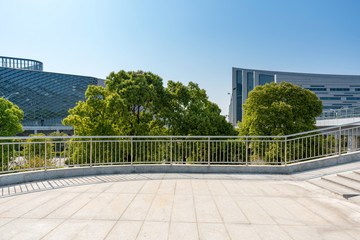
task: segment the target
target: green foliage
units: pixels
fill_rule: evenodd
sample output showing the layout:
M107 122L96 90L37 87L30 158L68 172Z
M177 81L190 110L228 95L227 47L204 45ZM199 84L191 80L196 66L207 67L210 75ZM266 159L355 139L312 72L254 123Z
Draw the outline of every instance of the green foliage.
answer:
M26 160L26 165L21 167L36 168L41 168L45 166L45 160L46 158L46 163L48 167L56 165L56 158L63 153L66 149L67 144L61 143L62 139L48 139L45 145L45 138L34 138L32 139L27 139L25 144L23 144L23 149L21 154ZM49 136L68 136L64 133L60 133L54 132L49 134ZM37 134L30 134L29 137L45 137L46 135L42 133Z
M36 138L37 139L28 139L26 140L27 144L25 144L23 152L24 152L24 156L25 156L29 159L33 159L37 156L43 158L45 157L45 140ZM50 143L47 143L46 146L46 154L47 158L50 158L51 151L52 147ZM28 136L33 137L45 137L45 134L41 133L37 134L31 134Z
M117 134L116 119L121 115L117 112L110 112L108 105L108 97L110 96L110 92L107 89L100 86L89 86L85 94L86 102L80 101L78 102L76 107L69 110L70 115L63 120L63 124L73 126L75 129L75 134L80 136L85 135L112 135Z
M308 90L287 82L282 82L279 84L275 83L267 84L263 86L258 86L249 93L249 97L244 105L244 112L243 121L238 124L240 135L250 135L275 136L286 135L316 129L315 123L316 123L315 117L321 114L322 110L322 103L314 93Z
M4 141L0 141L0 166L1 171L8 171L9 169L9 165L12 161L14 159L17 157L18 157L18 152L15 145L13 144L8 144L10 142L10 143L14 143L16 141L13 141L6 142L7 144L1 144L1 143L5 143L5 140Z
M107 78L106 84L105 88L98 86L89 86L85 94L86 102L79 101L75 108L70 110L70 115L64 120L64 124L73 126L75 130L75 134L83 136L88 135L98 136L103 135L145 135L158 134L160 135L165 132L164 123L157 117L163 106L164 89L162 85L162 79L158 76L149 72L129 72L121 71L117 73L112 72Z
M215 104L209 101L205 91L199 88L197 84L191 83L187 86L170 81L166 90L163 86L162 78L150 72L129 72L121 71L117 73L112 72L107 78L106 87L94 86L89 86L85 94L86 102L79 101L76 107L68 111L71 114L62 122L66 125L74 126L76 135L83 136L120 135L129 136L163 135L171 134L174 135L235 135L236 133L231 125L225 121L225 117L221 116L219 107Z
M22 120L24 115L22 110L20 110L18 106L13 104L12 102L8 101L3 98L0 98L0 136L6 136L4 137L14 136L18 133L24 132L21 123Z
M199 88L198 84L191 82L186 86L179 82L169 81L166 89L169 94L169 98L168 111L164 117L167 121L167 125L169 128L169 135L180 135L184 136L191 135L236 135L236 132L230 123L226 121L225 117L220 115L221 111L217 105L208 100L208 97L204 89Z
M64 143L62 139L48 139L45 144L45 135L41 133L37 134L31 134L30 137L38 137L36 138L28 139L24 142L21 140L6 142L6 144L0 144L0 167L1 171L6 171L19 170L29 168L45 168L45 158L46 160L47 167L55 166L59 160L60 156L64 157L65 151L67 149L68 143ZM64 133L59 133L55 132L48 135L50 136L68 136Z
M140 71L136 72L129 72L121 71L117 73L112 72L107 78L106 86L112 94L109 100L109 106L111 112L121 111L120 121L118 125L124 135L162 135L165 131L164 124L159 115L163 111L166 100L162 79L158 76L150 72L144 72Z
M0 98L0 136L5 137L9 137L14 136L18 133L24 132L21 123L23 119L23 111L19 109L19 107L15 105L11 102L4 99L5 98ZM8 144L1 144L2 143L8 143L8 140L0 140L0 163L0 167L1 171L8 171L9 162L13 159L18 155L14 145Z

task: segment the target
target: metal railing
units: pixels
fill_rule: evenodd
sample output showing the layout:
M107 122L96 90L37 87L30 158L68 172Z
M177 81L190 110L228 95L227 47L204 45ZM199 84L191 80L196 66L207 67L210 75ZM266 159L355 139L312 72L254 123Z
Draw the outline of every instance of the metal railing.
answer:
M112 165L157 164L192 164L215 165L285 165L328 156L339 155L359 150L360 142L360 126L356 126L352 123L340 126L321 129L284 136L74 136L30 137L0 138L0 173L15 172L28 170L61 168L87 166Z
M345 118L356 118L360 117L360 107L357 107L353 108L349 108L332 110L324 111L320 116L316 117L316 120L338 119Z

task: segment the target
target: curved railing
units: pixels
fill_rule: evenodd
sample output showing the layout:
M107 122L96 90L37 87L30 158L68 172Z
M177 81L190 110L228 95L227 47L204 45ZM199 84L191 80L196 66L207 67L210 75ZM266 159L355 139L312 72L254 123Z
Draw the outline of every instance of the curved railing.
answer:
M43 71L43 63L39 61L35 60L19 58L15 58L9 57L0 56L0 67L15 68L21 69L32 70Z
M359 136L360 131L359 122L340 126L321 129L284 136L77 136L27 137L17 137L13 138L5 137L0 137L0 173L16 172L28 170L62 168L88 166L152 164L191 164L214 165L285 165L318 158L343 154L359 150L360 142Z
M333 110L325 111L318 117L315 119L318 120L339 119L346 118L360 118L360 107L356 107L354 108L349 108Z

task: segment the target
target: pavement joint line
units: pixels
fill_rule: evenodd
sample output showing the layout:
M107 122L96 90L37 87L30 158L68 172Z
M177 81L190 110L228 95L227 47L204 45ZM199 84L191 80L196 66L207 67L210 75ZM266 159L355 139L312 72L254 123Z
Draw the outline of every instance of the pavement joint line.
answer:
M227 226L226 228L225 220L219 209L218 205L211 190L210 190L208 182L210 180L206 180L205 182L207 186L207 187L209 190L210 195L216 207L218 213L222 221L222 223L224 227L228 237L231 238L230 236L231 236L229 232Z
M141 225L135 239L137 239L144 225L144 223L146 219L151 208L155 198L156 198L158 192L160 188L162 182L161 181L157 188L156 192L155 192L150 205L149 208L148 208L143 220L142 221Z
M56 194L54 195L56 196L54 196L47 200L50 201L59 196L60 195L62 194L60 193ZM32 209L26 212L21 215L20 215L15 218L20 218L24 215L30 212ZM37 205L38 206L34 208L36 208L42 205L44 203L41 203ZM19 205L21 208L21 205L25 204L24 203L24 202ZM27 203L26 201L25 203Z
M252 202L254 202L261 210L262 208L262 212L263 210L265 214L266 212L266 214L278 227L279 223L274 219L274 217L269 214L261 205L262 204L260 204L256 201L255 197L249 196L252 200Z
M43 219L47 218L50 214L54 212L60 208L64 205L71 201L75 199L77 196L74 196L74 197L70 199L64 203L63 204L63 205L59 205L58 207L54 209L42 218Z
M316 215L324 220L330 225L331 225L331 222L330 222L325 218L323 216L316 213L307 206L300 201L299 200L298 198L295 198L295 201L302 206L315 215Z
M41 239L45 238L48 235L60 226L66 221L68 220L75 214L88 204L92 199L89 199L85 204L76 211L67 217L63 218L64 220L58 225L45 234ZM94 198L95 199L102 193L106 190L106 189L106 188L102 190L104 191L100 191ZM86 226L85 224L84 226L81 230L85 228ZM84 192L82 193L87 193L88 190ZM110 187L109 185L108 188Z
M168 230L167 239L169 239L171 226L172 224L172 217L174 205L175 199L176 189L177 183L177 179L175 182L174 192L173 195L174 195L171 209L170 217L168 226Z
M253 174L255 176L266 177L264 178L251 178L252 174L233 174L229 176L225 177L220 177L215 175L224 175L222 174L209 174L206 179L212 179L212 178L216 180L225 179L252 180L257 181L272 181L270 180L279 181L303 181L309 179L315 178L319 176L328 175L334 173L344 172L344 168L343 170L338 170L320 174L311 176L310 177L300 178L299 177L291 179L286 178L278 179L275 178L283 175L279 175L271 176L267 175ZM129 180L128 176L131 176L132 180L135 178L141 178L139 180L146 178L155 179L170 179L171 174L155 174L154 173L155 177L151 176L152 174L138 174L134 176L133 174L126 174L125 179ZM181 174L174 174L177 176L172 176L171 179L179 179L179 175L188 179L190 178L197 179L205 179L206 174L188 174L183 173ZM73 184L69 184L66 180L70 181L75 178L79 179L79 177L75 177L67 179L57 179L51 180L59 187L75 186ZM102 183L110 180L108 179L114 179L114 174L110 175L103 175L105 179L102 179ZM18 195L16 188L14 190L16 194L15 194L8 188L8 195ZM34 185L37 185L38 189L44 189L38 185L38 182L33 182L32 186L35 191ZM83 178L94 179L94 176L85 176L81 178ZM5 194L4 192L4 188L2 188L2 198ZM315 170L315 172L319 171L324 172L324 169L320 170ZM50 180L48 181L49 185L53 187ZM303 173L308 176L309 171ZM350 163L350 165L357 164L355 163ZM352 167L351 169L359 169ZM240 177L244 175L248 177ZM44 181L40 182L44 185ZM45 186L44 187L45 189L49 189ZM299 175L298 173L294 175ZM64 184L64 182L68 184Z
M234 199L233 195L229 192L228 188L224 185L223 181L220 181L223 186L223 187L226 191L230 197L234 202L239 209L241 213L242 213L250 225L250 223L251 223L249 218L248 217L243 211L236 200Z
M190 223L211 224L229 224L244 225L248 226L252 225L271 226L276 226L280 225L276 223L275 224L261 223L252 223L230 222L222 222L224 223L216 222L207 222L201 221L197 222L189 221L172 221L175 223ZM349 228L350 229L354 227L358 227L358 224L354 223L355 224L321 224L310 226L314 228L319 227L330 227L328 226L344 227L348 226ZM112 222L116 220L108 219L74 219L72 220L89 221L105 221ZM3 218L12 219L21 219L38 220L41 218L25 217L5 217ZM118 222L142 222L142 220L134 220L127 219L123 220L118 220ZM167 223L171 221L151 220L146 222ZM301 224L283 224L281 225L288 226L298 226L302 227L305 225ZM51 217L53 218L45 218L48 219L57 220L61 220L65 218L55 218ZM6 225L4 224L0 226Z
M193 185L193 181L194 180L190 179L190 184L192 195L193 204L194 208L194 211L196 223L196 226L198 238L199 240L200 238L199 223L197 214L196 210L195 197Z

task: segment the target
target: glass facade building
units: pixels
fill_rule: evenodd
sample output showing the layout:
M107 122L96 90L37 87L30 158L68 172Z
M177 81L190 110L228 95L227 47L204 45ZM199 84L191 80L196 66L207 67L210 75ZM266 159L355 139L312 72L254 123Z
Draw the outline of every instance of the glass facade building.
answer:
M259 70L238 68L232 68L232 91L231 100L229 108L229 121L236 127L237 122L242 120L243 112L242 105L245 103L250 91L259 85L264 85L273 82L279 83L284 81L295 84L312 91L317 95L322 102L324 111L360 107L360 75L339 75L323 74L301 73L284 72Z
M104 80L91 77L65 74L49 72L44 72L42 63L38 61L25 59L19 59L4 57L0 57L0 96L5 98L17 105L24 111L24 118L22 123L25 129L29 129L32 127L41 127L62 126L62 120L68 116L68 110L75 107L76 103L81 100L85 101L85 91L89 85L104 85Z

